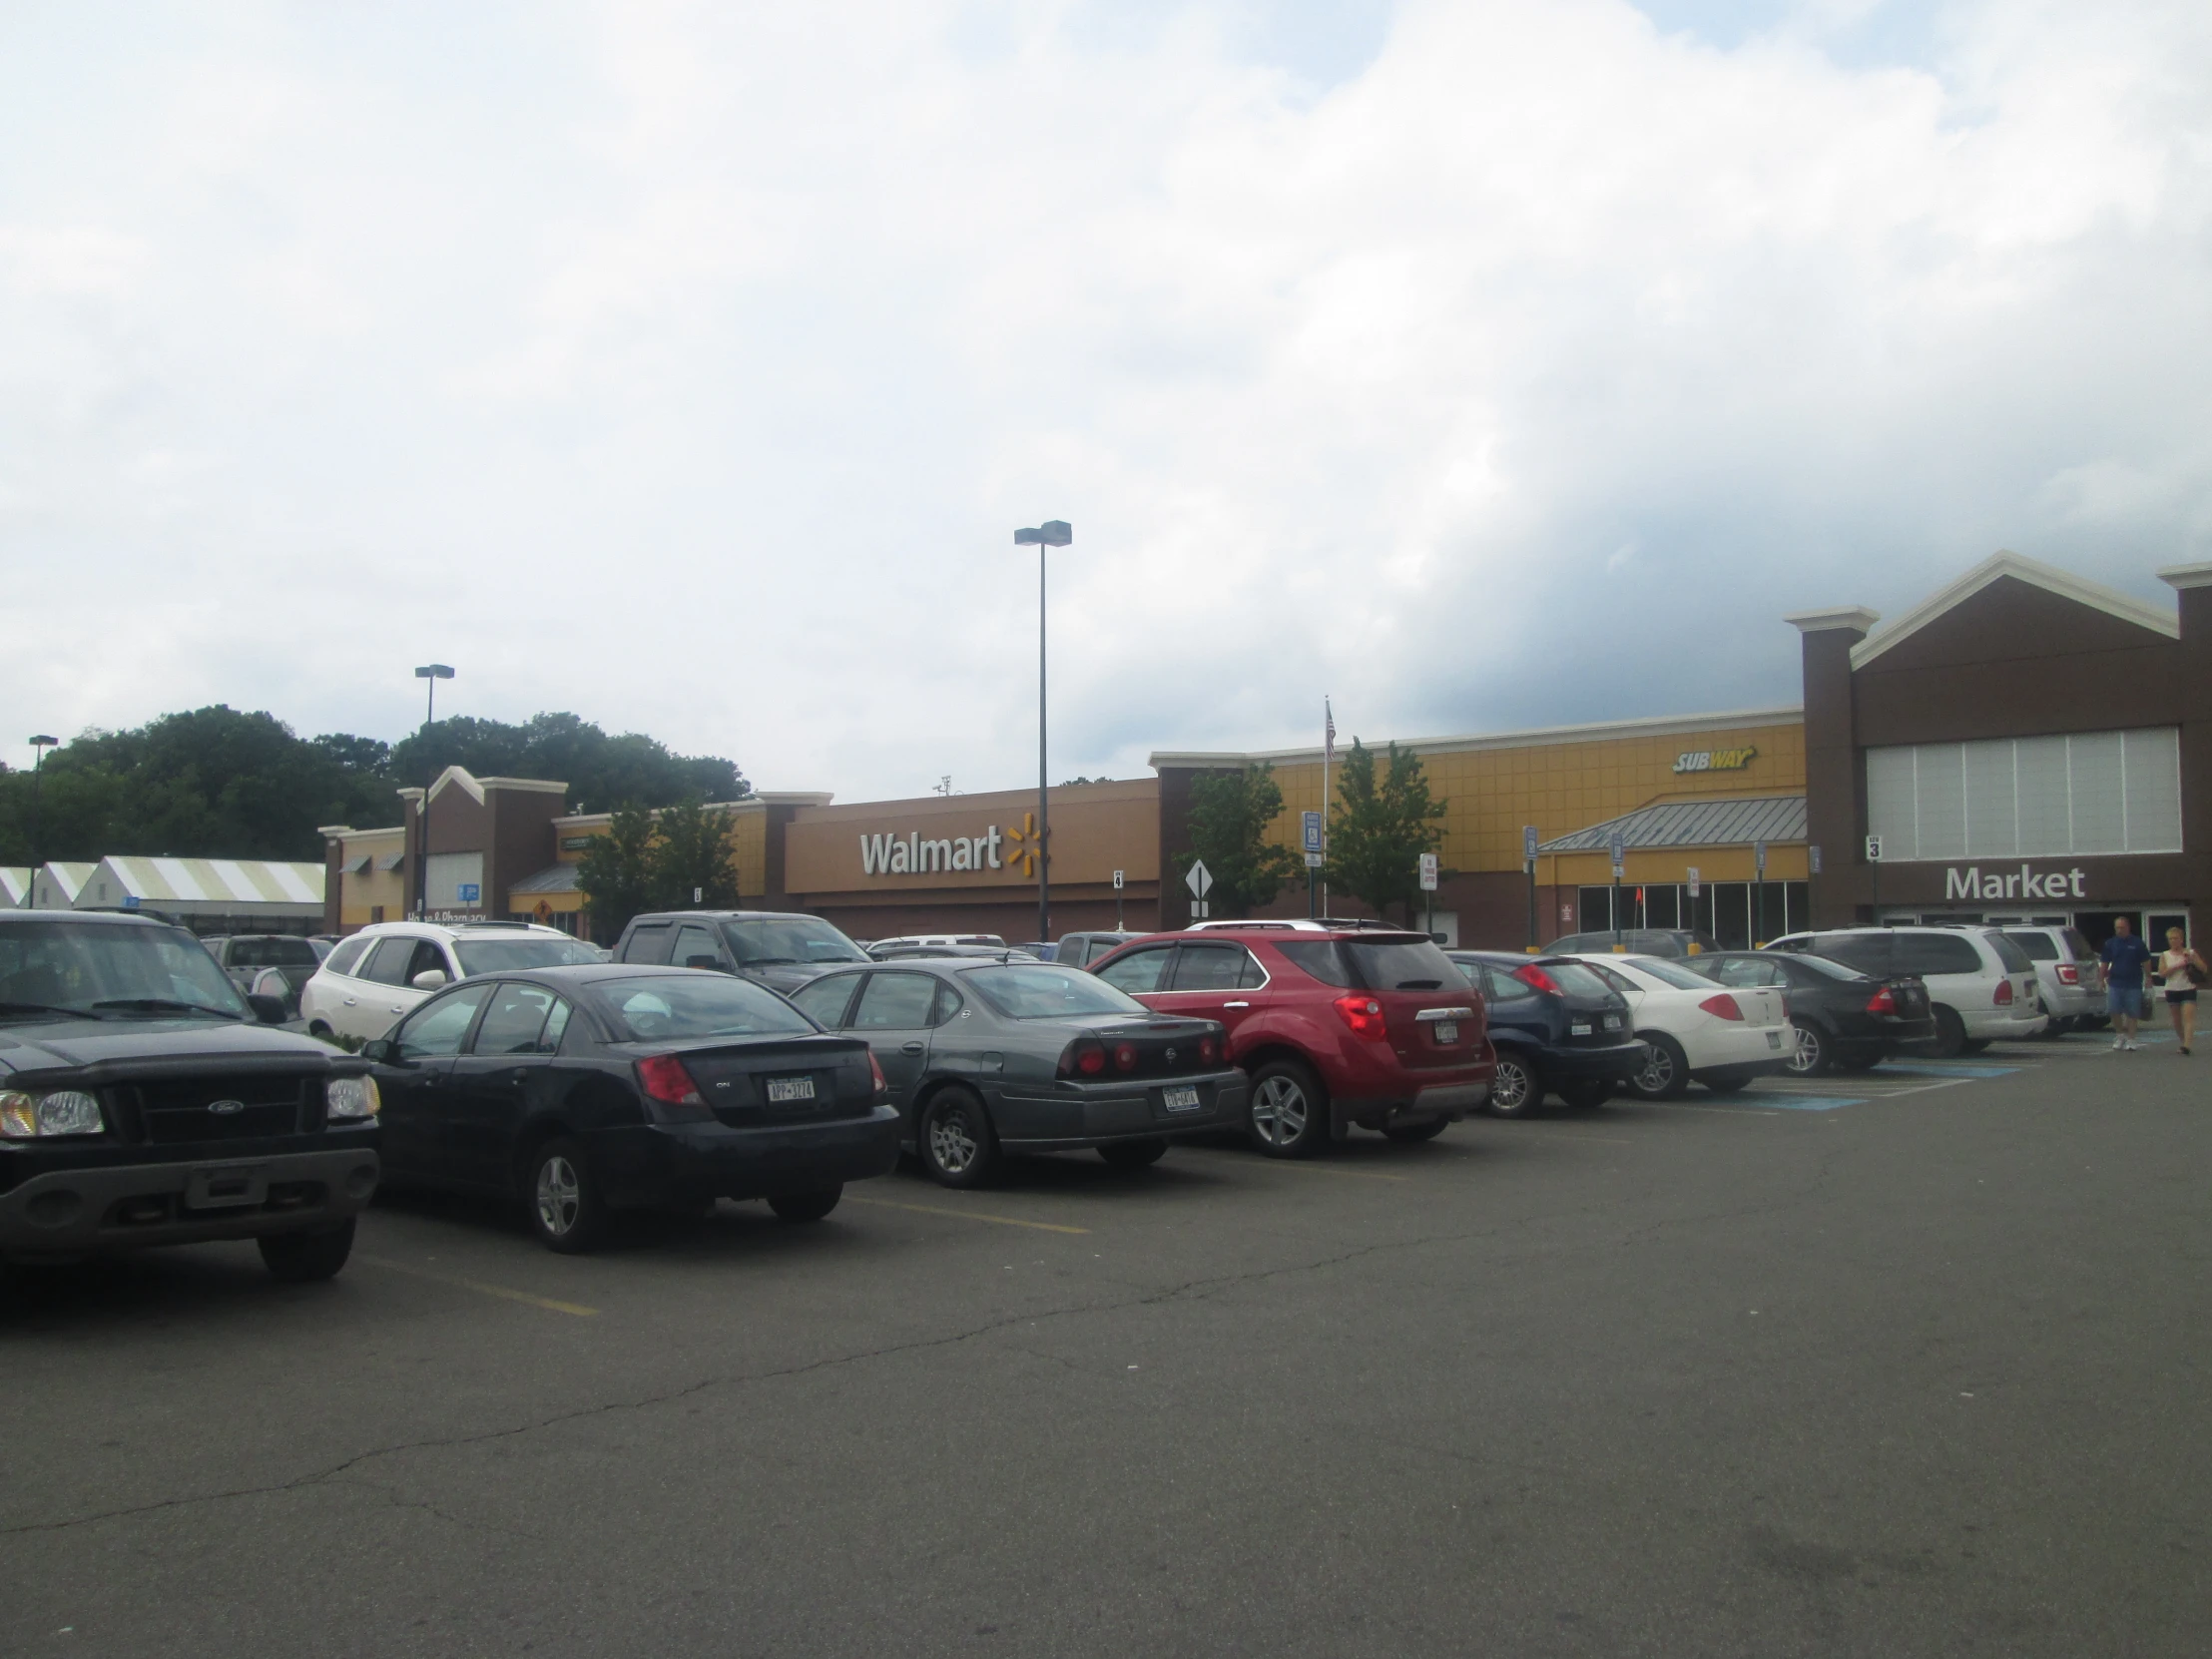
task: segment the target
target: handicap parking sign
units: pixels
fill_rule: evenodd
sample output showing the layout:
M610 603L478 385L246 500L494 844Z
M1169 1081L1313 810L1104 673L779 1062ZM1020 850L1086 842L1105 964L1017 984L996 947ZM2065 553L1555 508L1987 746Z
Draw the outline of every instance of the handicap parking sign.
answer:
M465 904L475 904L480 902L480 883L457 883L457 902Z

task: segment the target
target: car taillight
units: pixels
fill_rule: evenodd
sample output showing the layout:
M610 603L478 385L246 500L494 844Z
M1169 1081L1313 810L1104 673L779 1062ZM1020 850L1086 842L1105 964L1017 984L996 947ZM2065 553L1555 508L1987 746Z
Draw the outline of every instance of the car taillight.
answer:
M1999 1007L2012 1005L2014 999L2014 988L2010 979L2001 979L1997 985L1994 996L1994 1004Z
M2077 985L2079 981L2079 972L2075 965L2068 963L2056 964L2056 975L2060 983L2067 985Z
M1871 1014L1894 1015L1897 1011L1895 998L1891 986L1883 985L1876 991L1867 1004L1865 1011Z
M1733 995L1722 993L1703 999L1699 1005L1703 1011L1725 1020L1742 1021L1743 1017L1742 1011Z
M650 1099L672 1105L703 1106L704 1099L690 1073L676 1056L651 1056L637 1062L636 1069L642 1089Z
M1138 1061L1138 1052L1132 1043L1124 1041L1118 1044L1114 1051L1114 1060L1117 1070L1124 1072L1134 1071Z
M871 1048L868 1053L868 1058L872 1076L874 1092L879 1095L887 1092L888 1087L887 1080Z
M1540 967L1533 964L1527 964L1513 970L1512 977L1528 985L1540 993L1555 995L1563 994L1557 982Z
M1064 1078L1079 1076L1094 1077L1103 1073L1107 1063L1107 1054L1102 1044L1092 1038L1080 1038L1069 1044L1060 1058L1057 1069L1057 1075Z
M1387 1039L1386 1021L1381 1004L1368 995L1355 993L1335 999L1333 1005L1354 1033L1365 1040L1380 1041Z
M1201 1038L1199 1052L1202 1063L1211 1065L1217 1061L1219 1054L1219 1045L1213 1035L1209 1034Z

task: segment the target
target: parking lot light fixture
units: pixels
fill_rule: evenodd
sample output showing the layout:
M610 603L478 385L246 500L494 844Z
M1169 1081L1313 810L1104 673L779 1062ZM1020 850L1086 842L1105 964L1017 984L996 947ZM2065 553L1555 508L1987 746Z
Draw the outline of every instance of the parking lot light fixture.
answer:
M416 824L418 845L415 918L424 919L427 914L427 815L429 804L429 786L427 783ZM447 665L434 663L415 668L414 676L426 682L427 696L424 732L426 747L430 727L434 724L434 704L435 686L439 680L449 680L455 678L455 670ZM433 768L428 784L434 784L436 774Z
M42 867L40 796L43 757L46 750L58 746L59 740L50 735L35 735L29 740L34 750L33 806L30 842L31 866L30 899L32 907L36 907L36 883L38 871Z
M1037 821L1038 878L1038 940L1049 940L1049 861L1047 773L1046 593L1046 548L1069 546L1073 540L1070 523L1053 519L1036 527L1017 529L1013 537L1016 546L1035 545L1039 551L1039 795Z

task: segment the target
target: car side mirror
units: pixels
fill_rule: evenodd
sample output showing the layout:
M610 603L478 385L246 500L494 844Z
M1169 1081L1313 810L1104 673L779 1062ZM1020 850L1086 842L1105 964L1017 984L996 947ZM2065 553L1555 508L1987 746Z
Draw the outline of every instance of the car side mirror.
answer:
M250 993L246 998L260 1023L267 1025L281 1025L286 1017L286 1008L282 998L266 994Z
M424 970L412 976L410 983L416 990L433 991L445 985L448 981L448 976L443 969L432 968Z
M690 969L712 971L727 971L726 964L717 956L710 954L692 954L686 958L684 965Z
M362 1057L374 1063L385 1064L395 1064L397 1059L396 1046L389 1038L377 1038L364 1043L359 1051Z

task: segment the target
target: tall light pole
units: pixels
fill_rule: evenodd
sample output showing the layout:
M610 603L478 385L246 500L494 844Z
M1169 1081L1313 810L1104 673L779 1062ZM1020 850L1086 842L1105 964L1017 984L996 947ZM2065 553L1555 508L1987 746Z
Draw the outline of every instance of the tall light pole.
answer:
M1071 545L1072 527L1065 521L1052 520L1033 528L1017 529L1014 536L1015 545L1037 545L1039 562L1039 795L1037 819L1038 888L1038 940L1049 940L1049 862L1047 773L1046 622L1046 548Z
M418 853L416 879L416 919L425 919L427 914L427 815L429 804L429 788L427 784L417 818ZM435 663L415 668L414 675L426 682L427 694L425 729L426 748L430 726L434 725L434 694L437 681L454 679L455 671L450 666ZM434 769L428 784L434 784L436 775Z
M32 907L36 907L37 879L42 863L42 831L40 800L43 755L47 749L58 746L58 739L49 735L35 735L29 740L34 749L34 790L32 824L30 840L31 862L31 891Z

